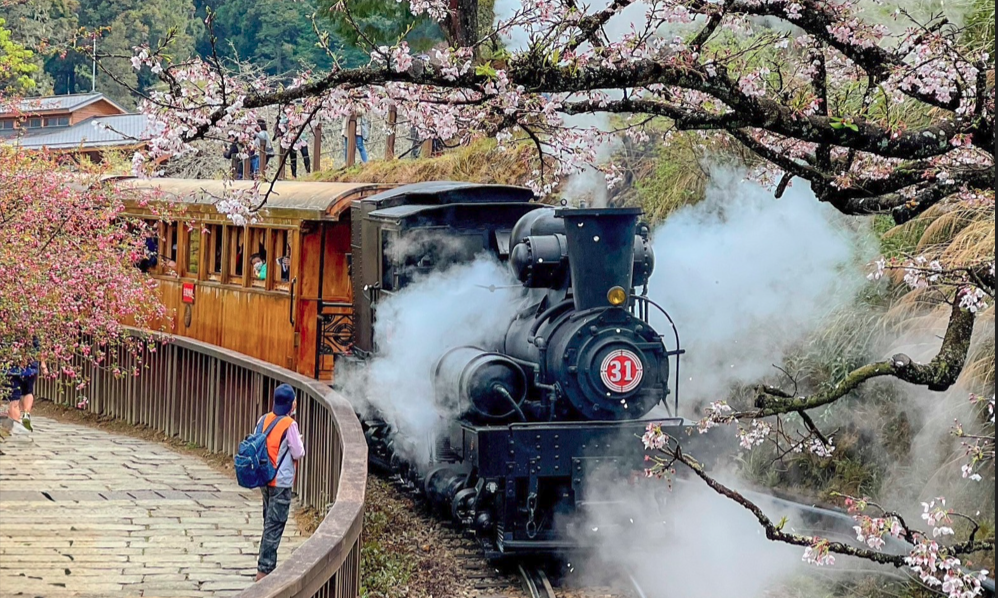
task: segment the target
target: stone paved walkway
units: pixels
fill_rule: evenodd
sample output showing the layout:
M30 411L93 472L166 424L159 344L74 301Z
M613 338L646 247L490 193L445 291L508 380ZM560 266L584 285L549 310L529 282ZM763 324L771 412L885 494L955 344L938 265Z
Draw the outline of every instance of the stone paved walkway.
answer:
M260 493L240 488L233 479L192 458L173 452L162 445L89 428L36 417L35 432L30 436L10 436L0 444L0 597L169 597L230 596L252 583L261 526ZM279 563L302 541L291 519L281 547Z

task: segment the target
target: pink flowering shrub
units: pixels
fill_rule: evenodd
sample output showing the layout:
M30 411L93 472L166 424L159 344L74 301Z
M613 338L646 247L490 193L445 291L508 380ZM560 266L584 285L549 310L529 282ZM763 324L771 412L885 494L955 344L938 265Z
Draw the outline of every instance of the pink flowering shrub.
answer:
M0 341L5 349L0 356L0 368L40 361L47 364L49 373L82 384L76 365L79 357L125 375L132 372L116 361L117 348L124 346L132 355L141 356L145 342L129 335L124 324L155 330L167 316L158 298L155 281L134 267L145 251L140 223L132 223L122 215L123 203L112 188L99 184L99 175L74 175L58 164L54 157L43 154L22 152L6 145L0 145ZM32 338L38 338L39 346L35 348Z

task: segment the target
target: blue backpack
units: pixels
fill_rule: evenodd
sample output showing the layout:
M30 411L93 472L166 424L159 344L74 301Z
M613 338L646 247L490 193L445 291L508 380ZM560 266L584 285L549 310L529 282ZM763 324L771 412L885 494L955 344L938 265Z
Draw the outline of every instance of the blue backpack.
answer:
M245 488L258 488L268 485L276 476L287 450L276 467L271 462L268 450L267 439L273 429L285 416L277 416L264 431L262 418L254 433L247 436L239 445L237 453L234 459L235 471L238 483Z

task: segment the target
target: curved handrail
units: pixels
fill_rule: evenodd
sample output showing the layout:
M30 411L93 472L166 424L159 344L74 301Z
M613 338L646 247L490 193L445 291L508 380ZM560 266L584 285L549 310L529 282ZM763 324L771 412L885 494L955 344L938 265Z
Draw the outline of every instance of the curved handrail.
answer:
M295 487L301 503L326 513L316 531L267 577L238 594L242 598L305 598L317 595L339 598L354 598L359 595L361 534L367 477L367 444L359 421L348 401L336 391L312 379L243 354L184 337L156 335L166 341L155 352L145 355L142 376L118 378L81 360L76 366L90 378L80 392L90 393L89 410L137 424L146 425L219 453L234 454L239 441L268 407L273 388L282 383L290 384L299 394L299 424L308 446ZM39 380L39 392L56 402L76 404L53 380ZM126 363L131 357L122 350L118 358Z

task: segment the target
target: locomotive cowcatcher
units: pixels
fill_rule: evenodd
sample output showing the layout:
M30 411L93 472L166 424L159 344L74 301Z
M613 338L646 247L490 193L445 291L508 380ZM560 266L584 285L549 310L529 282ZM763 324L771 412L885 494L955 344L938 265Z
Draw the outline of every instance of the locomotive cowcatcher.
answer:
M404 186L353 202L352 212L354 311L358 327L353 354L362 359L377 356L373 333L378 304L424 273L472 260L483 251L506 263L521 285L521 308L498 346L455 347L439 357L433 372L438 401L461 415L436 438L429 467L404 462L389 424L373 416L363 421L374 461L423 491L432 503L476 532L489 556L555 551L580 546L580 515L596 497L590 493L593 476L610 468L620 481L641 470L644 453L639 439L650 421L657 421L673 438L681 438L691 423L677 416L678 392L670 392L670 372L678 382L679 339L674 326L668 342L649 322L649 314L661 309L644 294L655 264L647 226L638 222L640 210L628 208L554 208L534 202L530 190L515 187L453 183L431 183Z

